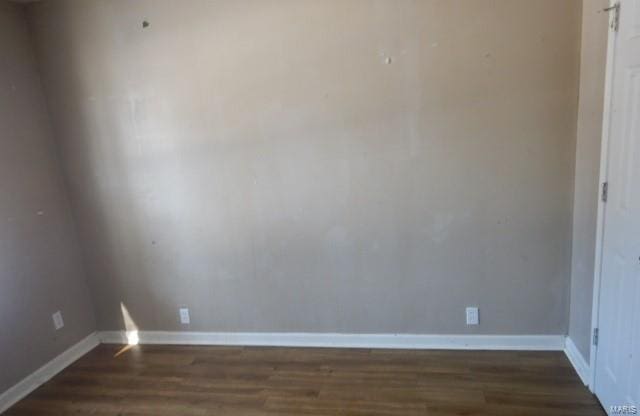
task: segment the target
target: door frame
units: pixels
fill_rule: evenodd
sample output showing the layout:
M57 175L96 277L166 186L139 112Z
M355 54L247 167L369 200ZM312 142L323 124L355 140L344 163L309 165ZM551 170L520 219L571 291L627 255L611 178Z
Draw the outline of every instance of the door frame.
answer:
M606 59L604 100L601 139L599 177L597 198L598 204L597 215L593 289L591 327L591 337L599 324L600 293L602 273L602 265L606 203L602 201L602 184L608 181L608 163L609 137L611 117L611 105L613 89L614 61L617 32L609 27L608 33ZM597 348L591 339L589 366L590 367L589 388L591 392L595 394L596 372ZM619 0L610 0L611 7Z

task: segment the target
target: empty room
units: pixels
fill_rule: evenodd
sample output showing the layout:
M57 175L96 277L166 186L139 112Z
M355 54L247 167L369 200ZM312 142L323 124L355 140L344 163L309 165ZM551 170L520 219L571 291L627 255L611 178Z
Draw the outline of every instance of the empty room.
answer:
M435 416L573 416L638 414L640 397L640 0L0 0L0 413L8 415Z

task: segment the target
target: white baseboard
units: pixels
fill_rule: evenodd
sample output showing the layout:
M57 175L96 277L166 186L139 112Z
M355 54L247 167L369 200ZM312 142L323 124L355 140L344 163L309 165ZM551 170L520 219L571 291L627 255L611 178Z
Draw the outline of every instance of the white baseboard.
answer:
M572 364L583 383L588 386L590 384L591 374L590 366L586 361L570 337L566 336L565 345L564 351L570 362Z
M123 344L131 343L150 344L209 345L312 347L370 348L427 349L507 350L545 350L562 351L565 346L565 335L428 335L406 334L346 334L324 333L234 333L200 332L135 331L128 333L124 331L104 331L99 333L100 342Z
M31 392L78 359L94 348L99 344L99 339L97 333L93 333L68 349L47 363L6 391L0 395L0 414L6 410Z

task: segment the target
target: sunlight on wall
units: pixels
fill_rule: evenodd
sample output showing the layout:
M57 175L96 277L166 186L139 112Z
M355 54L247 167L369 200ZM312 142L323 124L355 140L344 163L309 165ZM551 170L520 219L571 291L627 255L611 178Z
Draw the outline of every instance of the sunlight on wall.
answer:
M128 310L125 305L121 301L121 309L126 332L127 341L128 345L136 345L139 343L138 328L132 318Z

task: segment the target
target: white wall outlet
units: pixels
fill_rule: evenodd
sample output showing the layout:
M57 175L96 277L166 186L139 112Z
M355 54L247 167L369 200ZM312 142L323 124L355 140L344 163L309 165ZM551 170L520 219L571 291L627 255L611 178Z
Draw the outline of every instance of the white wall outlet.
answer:
M479 323L479 311L477 307L467 307L466 310L466 324L469 325L478 325Z
M64 323L61 311L56 311L52 316L53 323L55 330L59 330L64 327Z
M179 308L179 312L180 320L181 324L189 324L190 322L190 320L189 309L185 307L181 307L183 308Z

